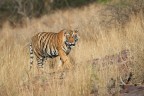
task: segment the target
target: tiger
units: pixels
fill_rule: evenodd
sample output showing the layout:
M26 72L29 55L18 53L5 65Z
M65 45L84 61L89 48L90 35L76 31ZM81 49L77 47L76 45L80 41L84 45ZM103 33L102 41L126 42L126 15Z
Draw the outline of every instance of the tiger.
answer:
M44 62L48 58L52 58L52 59L56 57L60 56L60 60L62 63L62 68L63 66L64 65L69 63L71 64L69 59L68 56L71 51L71 50L77 43L79 39L80 38L78 34L78 30L72 30L64 29L58 32L59 33L49 32L42 32L38 33L31 38L31 42L29 47L30 49L30 69L31 69L33 65L33 59L35 54L37 62L37 67L39 68L43 68Z

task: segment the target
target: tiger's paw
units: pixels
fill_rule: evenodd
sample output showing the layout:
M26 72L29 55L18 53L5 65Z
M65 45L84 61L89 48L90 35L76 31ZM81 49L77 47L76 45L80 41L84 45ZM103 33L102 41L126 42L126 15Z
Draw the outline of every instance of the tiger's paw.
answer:
M38 69L37 73L38 75L42 75L47 74L47 71L44 70L44 68L39 68L38 66L37 70Z
M66 70L70 70L74 68L73 63L72 65L69 61L69 63L65 63L63 66L64 69Z

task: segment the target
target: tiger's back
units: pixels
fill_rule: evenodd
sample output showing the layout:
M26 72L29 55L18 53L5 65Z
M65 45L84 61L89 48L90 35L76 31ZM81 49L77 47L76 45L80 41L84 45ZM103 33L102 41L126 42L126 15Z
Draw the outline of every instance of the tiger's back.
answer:
M48 57L50 58L58 56L58 51L57 53L58 49L57 51L58 45L58 34L57 33L47 32L41 32L43 33L39 33L35 35L32 39L32 44L34 52L37 58L45 57L43 58Z

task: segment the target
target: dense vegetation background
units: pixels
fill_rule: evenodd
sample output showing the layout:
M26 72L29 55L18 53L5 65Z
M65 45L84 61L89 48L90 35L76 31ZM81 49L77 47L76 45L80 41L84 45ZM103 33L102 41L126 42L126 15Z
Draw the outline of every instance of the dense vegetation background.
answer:
M22 23L24 18L33 18L40 17L46 14L50 14L54 12L56 12L56 10L61 10L73 8L80 8L84 6L86 6L92 3L101 3L106 4L109 6L107 10L109 10L113 11L116 16L117 14L117 16L113 18L115 18L120 20L124 20L122 22L128 18L130 14L136 14L141 11L144 11L144 1L142 0L1 0L0 3L0 20L1 25L6 21L10 21L12 25L15 25L17 23Z
M54 11L54 10L61 9L71 8L78 7L89 4L90 3L98 1L96 0L1 0L0 3L0 18L1 22L7 20L9 20L11 22L17 22L21 21L22 18L27 17L31 18L34 17L39 17L45 14L48 14Z

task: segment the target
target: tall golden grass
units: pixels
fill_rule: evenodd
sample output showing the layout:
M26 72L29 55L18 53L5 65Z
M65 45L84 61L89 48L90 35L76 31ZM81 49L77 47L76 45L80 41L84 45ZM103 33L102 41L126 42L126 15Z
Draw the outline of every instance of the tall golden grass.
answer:
M28 20L30 19L25 20L25 25L23 28L17 27L19 28L14 28L10 27L8 23L5 23L0 33L1 38L0 39L0 77L0 96L89 96L92 89L93 83L98 89L98 94L101 96L107 96L108 92L106 87L108 82L111 77L115 78L119 77L119 73L120 74L116 65L108 66L103 70L99 70L95 69L96 71L93 77L93 73L92 66L87 61L97 58L101 58L107 55L111 55L119 52L124 49L129 49L131 53L135 58L135 62L131 68L133 72L134 76L133 83L139 83L143 80L144 74L143 76L144 60L144 26L144 19L141 13L136 16L131 16L130 20L123 29L121 26L115 26L110 29L103 28L105 27L100 24L101 17L99 12L104 6L93 4L92 5L85 7L82 9L71 9L63 11L58 11L50 15L46 15L39 19L34 19ZM57 78L59 74L47 74L39 76L36 75L36 70L35 66L30 73L29 71L29 62L30 58L29 53L29 46L30 38L35 34L39 32L46 31L50 31L57 32L64 28L78 28L80 37L81 37L76 47L71 51L70 56L71 62L75 65L75 69L70 71L66 72L64 79L59 79ZM54 61L48 60L45 65L45 71L49 72L54 69L49 68L49 63L55 63ZM104 66L99 66L97 67L101 68ZM36 67L36 61L35 64Z

